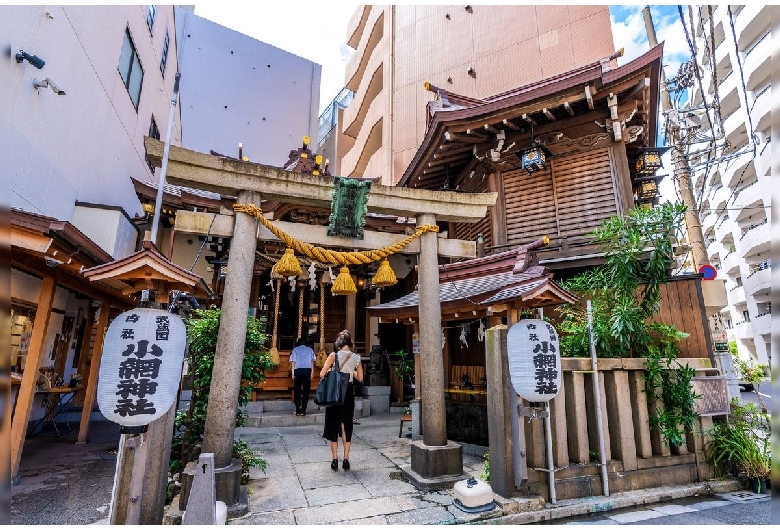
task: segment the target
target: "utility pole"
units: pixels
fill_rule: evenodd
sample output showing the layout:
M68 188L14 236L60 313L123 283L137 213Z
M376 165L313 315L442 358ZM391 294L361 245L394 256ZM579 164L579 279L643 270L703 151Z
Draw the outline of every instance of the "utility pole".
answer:
M679 125L667 119L668 132L672 148L673 178L679 194L687 208L684 218L685 222L693 269L696 273L702 265L709 263L699 218L696 209L696 204L691 179L691 171L686 156L685 144L680 136ZM672 106L671 98L667 89L665 73L661 68L661 104L663 113L668 116L671 112L677 112ZM650 48L658 44L649 6L644 6L643 13ZM695 56L691 60L696 61Z

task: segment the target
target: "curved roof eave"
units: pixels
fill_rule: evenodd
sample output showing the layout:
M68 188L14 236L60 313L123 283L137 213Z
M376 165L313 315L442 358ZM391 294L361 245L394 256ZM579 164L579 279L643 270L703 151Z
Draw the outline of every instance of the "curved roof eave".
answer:
M650 66L652 75L650 104L657 109L659 93L661 60L663 52L663 41L641 56L620 67L603 72L600 61L588 64L573 70L520 87L485 99L485 104L468 108L451 110L447 112L437 112L432 118L422 143L396 186L405 186L412 175L427 155L435 139L443 136L445 127L457 121L476 119L500 110L529 103L534 100L589 83L596 82L600 86L618 81ZM651 112L650 137L655 138L657 134L657 120Z

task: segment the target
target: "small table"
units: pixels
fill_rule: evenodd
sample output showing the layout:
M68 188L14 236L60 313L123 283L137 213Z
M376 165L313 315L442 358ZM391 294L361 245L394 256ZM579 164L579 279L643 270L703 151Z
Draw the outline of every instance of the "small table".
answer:
M412 418L411 414L405 414L400 417L399 437L403 437L403 426L405 422L411 422Z
M43 418L41 418L29 432L26 436L31 436L35 434L38 427L45 423L51 423L55 431L55 437L61 436L55 419L60 415L65 416L65 424L68 430L67 432L71 432L71 428L67 420L66 413L66 406L72 399L76 392L85 387L79 386L75 387L70 387L52 388L45 390L36 391L36 394L43 394L44 396L42 404L47 406L46 412Z
M485 390L470 389L454 388L450 388L443 391L448 394L453 394L466 395L470 396L470 402L475 404L476 400L476 396L481 395L487 395L487 391Z

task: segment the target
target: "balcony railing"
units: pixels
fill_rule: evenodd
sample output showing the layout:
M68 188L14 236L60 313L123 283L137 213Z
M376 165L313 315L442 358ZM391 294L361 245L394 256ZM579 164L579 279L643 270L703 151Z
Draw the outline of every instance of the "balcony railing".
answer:
M751 266L749 275L746 277L749 278L762 270L771 269L771 258L759 263L753 266Z
M752 230L767 223L766 219L765 221L759 223L750 225L740 237L740 241L745 238L746 235Z

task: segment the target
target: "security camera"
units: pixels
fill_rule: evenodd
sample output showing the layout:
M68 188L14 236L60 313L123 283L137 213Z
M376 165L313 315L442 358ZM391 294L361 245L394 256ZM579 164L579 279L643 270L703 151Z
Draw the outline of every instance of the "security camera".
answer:
M67 93L52 79L48 77L43 80L40 80L36 78L33 78L33 86L37 89L41 88L50 87L56 94L60 95L64 95Z
M56 267L64 263L63 261L50 257L46 257L45 260L46 265L50 267Z
M36 55L32 55L22 50L21 50L15 55L16 63L22 63L26 59L31 65L38 69L42 69L45 64L45 61Z

